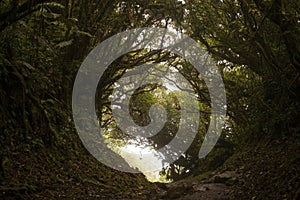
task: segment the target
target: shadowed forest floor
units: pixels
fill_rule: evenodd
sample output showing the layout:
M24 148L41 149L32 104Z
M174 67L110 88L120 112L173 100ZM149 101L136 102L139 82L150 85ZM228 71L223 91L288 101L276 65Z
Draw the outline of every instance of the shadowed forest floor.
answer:
M199 200L203 199L300 200L300 52L300 0L294 0L125 0L21 0L2 0L0 4L0 199L10 200L53 199L109 199L151 200L168 199ZM178 180L171 183L150 183L143 174L132 174L114 170L97 161L85 148L76 129L89 136L95 131L91 148L100 151L106 162L119 164L122 149L127 145L146 142L144 147L156 150L164 149L162 164L170 157L177 158L161 173L171 180ZM120 119L131 119L137 126L161 127L152 123L152 109L158 103L166 112L157 112L157 121L163 121L160 131L152 136L129 134L131 130L146 133L131 125L122 130L114 113L115 107L127 112ZM107 146L120 154L110 154L98 148L96 139L101 135ZM205 158L199 159L199 151L206 142L215 146ZM134 69L152 64L158 70L146 69L140 77ZM186 150L172 149L172 141L179 145L189 144ZM141 83L149 78L150 82L131 88L132 82ZM209 133L218 137L216 144ZM75 93L77 86L82 89L82 93ZM90 113L85 105L92 103ZM194 131L193 142L188 135ZM80 73L84 79L76 78ZM144 161L138 154L137 160ZM78 113L80 120L76 121Z
M95 159L88 155L81 155L80 161L75 157L65 160L60 160L58 155L53 155L50 153L35 151L37 152L10 153L9 160L6 164L6 173L5 177L1 183L0 190L2 199L120 199L181 199L185 200L208 199L299 199L299 157L294 157L295 153L300 156L298 138L295 139L282 142L276 141L270 141L261 145L250 146L232 157L221 167L218 170L194 176L175 182L166 184L160 183L149 183L142 174L130 174L114 171L98 163Z

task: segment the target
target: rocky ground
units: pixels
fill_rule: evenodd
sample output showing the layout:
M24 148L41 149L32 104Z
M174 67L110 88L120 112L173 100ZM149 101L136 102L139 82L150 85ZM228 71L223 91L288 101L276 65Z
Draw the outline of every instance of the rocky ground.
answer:
M66 160L58 155L53 155L49 156L49 152L34 152L10 153L6 159L1 162L4 168L4 177L1 182L0 189L0 199L103 199L108 200L113 199L148 200L180 199L185 200L240 199L277 199L296 200L300 199L300 158L299 139L295 138L284 141L273 141L267 142L262 145L250 145L226 161L224 165L215 171L189 177L183 180L167 184L147 182L143 175L127 174L118 171L114 171L100 164L88 154L81 155L80 159L74 157ZM49 159L46 163L45 158Z
M296 200L300 199L300 157L299 138L295 137L287 140L277 140L269 141L260 145L250 145L239 153L237 153L231 158L220 168L216 171L188 178L181 181L161 186L162 190L156 199L172 199L193 200L210 199L208 200L219 199L261 199Z
M186 180L168 184L161 186L163 191L159 194L157 199L176 199L191 200L206 199L210 200L217 199L232 199L233 188L232 186L237 182L240 175L233 171L226 171L222 173L211 173L204 177L192 177Z

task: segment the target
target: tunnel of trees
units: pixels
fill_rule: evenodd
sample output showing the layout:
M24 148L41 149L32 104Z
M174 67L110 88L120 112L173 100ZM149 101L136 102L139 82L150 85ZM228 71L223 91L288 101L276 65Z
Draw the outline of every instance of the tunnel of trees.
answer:
M6 199L39 199L43 198L92 199L150 199L158 194L163 186L148 181L143 174L131 174L114 170L98 162L83 146L74 126L72 115L72 93L74 81L79 67L90 51L107 38L124 31L142 27L155 27L168 28L188 35L207 51L217 64L225 85L227 102L226 124L214 149L203 160L197 157L210 121L211 102L207 86L197 70L189 63L168 51L143 49L129 52L116 59L104 73L98 85L95 105L100 126L106 129L105 134L109 144L121 147L133 138L122 133L113 118L110 100L116 82L125 74L136 66L148 63L161 63L161 75L170 69L178 71L192 86L199 100L200 124L197 134L188 150L177 160L159 172L165 182L186 181L192 177L200 178L219 170L235 170L242 174L241 180L234 183L234 190L229 199L298 199L300 194L299 176L300 86L300 2L296 0L130 0L100 0L1 0L0 5L0 149L0 197ZM130 117L138 124L143 126L149 123L149 108L158 101L167 111L167 120L160 133L150 138L147 142L158 149L166 145L175 137L180 119L180 106L175 92L167 92L168 88L155 84L150 84L136 90L130 101Z

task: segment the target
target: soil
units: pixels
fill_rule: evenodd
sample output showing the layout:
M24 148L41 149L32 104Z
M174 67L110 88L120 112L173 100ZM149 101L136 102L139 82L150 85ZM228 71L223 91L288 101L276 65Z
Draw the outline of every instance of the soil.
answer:
M0 191L0 199L116 199L136 199L140 200L165 199L199 200L226 199L300 199L300 178L299 173L300 159L299 138L288 139L290 140L271 141L267 142L262 145L250 145L246 147L226 161L224 165L215 171L209 173L196 175L187 178L183 180L167 184L159 183L149 183L142 174L128 174L113 170L102 165L88 154L78 155L78 158L72 157L67 160L63 156L55 155L48 152L39 151L33 152L27 151L7 154L2 163L4 171L4 175L1 180Z

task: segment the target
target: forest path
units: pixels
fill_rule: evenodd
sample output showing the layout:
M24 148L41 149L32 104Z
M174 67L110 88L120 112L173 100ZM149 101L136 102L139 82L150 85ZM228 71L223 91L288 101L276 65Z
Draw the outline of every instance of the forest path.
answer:
M193 177L186 180L172 183L168 184L158 184L162 190L159 195L157 199L166 199L199 200L206 199L210 200L217 199L232 199L233 185L237 182L240 175L233 171L226 171L222 173L218 173L214 172L207 177L203 178L197 177Z

